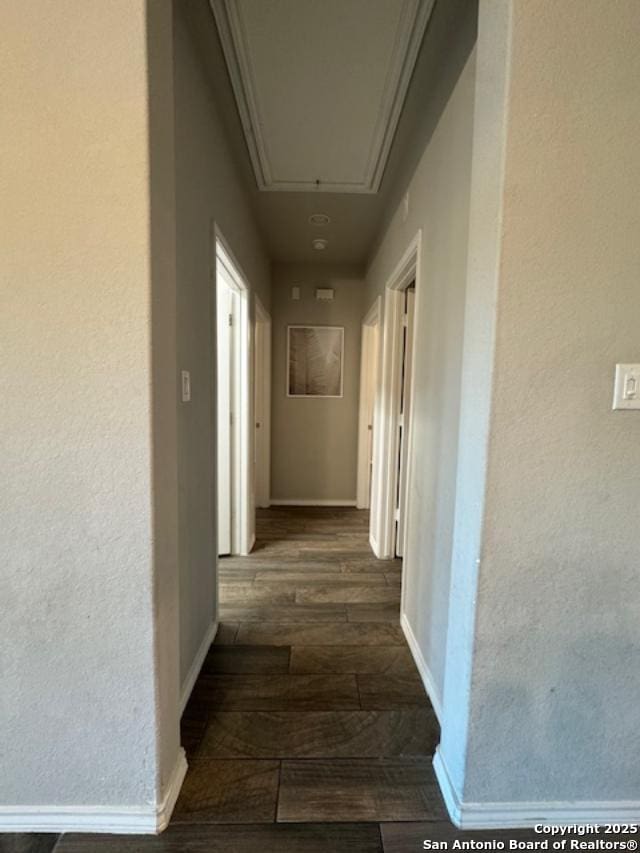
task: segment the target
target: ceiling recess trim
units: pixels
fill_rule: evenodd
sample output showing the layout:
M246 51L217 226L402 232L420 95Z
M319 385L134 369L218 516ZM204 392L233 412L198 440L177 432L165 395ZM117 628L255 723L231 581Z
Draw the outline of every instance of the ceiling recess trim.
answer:
M293 182L274 179L269 161L267 144L262 134L255 86L236 0L209 0L216 22L258 188L264 191L313 191L359 193L376 193L380 186L421 43L436 0L405 0L377 121L370 145L364 180L357 182L339 183L307 181Z

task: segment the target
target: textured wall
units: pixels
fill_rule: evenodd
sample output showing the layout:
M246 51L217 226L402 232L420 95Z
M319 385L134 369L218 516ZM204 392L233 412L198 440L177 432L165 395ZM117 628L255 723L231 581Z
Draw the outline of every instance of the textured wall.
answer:
M440 698L443 686L448 613L452 533L456 490L455 486L466 271L475 60L473 53L466 63L433 132L409 186L409 214L404 222L402 206L396 211L367 273L367 309L378 293L383 294L386 283L418 229L422 229L421 279L417 282L418 303L416 316L414 394L412 419L413 447L410 468L414 473L409 504L408 537L405 557L407 617L428 665Z
M171 160L171 133L165 121L154 126L169 133L169 144L149 152L149 104L146 25L157 39L149 65L155 88L151 95L152 113L159 98L171 99L170 76L155 77L155 63L170 64L171 29L168 4L156 3L148 22L143 0L24 2L0 3L3 26L1 172L1 367L3 404L0 430L3 442L0 500L2 543L1 601L0 802L4 804L143 805L156 802L178 751L176 658L175 509L171 441L175 394L174 373L155 384L152 369L162 364L163 355L152 350L152 335L166 327L172 299L173 229L172 172L154 182L156 204L150 204L149 173L162 158ZM164 479L154 468L152 420L169 419L159 442L166 448ZM175 367L170 336L167 345L171 371ZM155 282L157 263L166 270Z
M495 98L483 100L505 152L488 199L486 182L474 186L471 244L478 248L476 228L483 231L493 275L470 309L492 304L495 321L493 389L488 388L492 367L485 361L484 394L492 400L482 539L476 551L461 549L454 573L460 589L478 574L476 606L459 598L454 604L467 617L459 629L473 637L472 667L466 669L468 700L458 682L465 673L458 667L447 668L443 753L459 795L469 802L639 801L637 708L640 702L640 672L635 664L640 646L640 546L635 535L640 495L640 413L611 412L614 363L640 359L640 242L640 157L637 141L640 134L640 7L635 0L594 0L586 5L580 0L521 0L513 3L481 2L478 73L486 93L492 88ZM448 725L466 705L468 725L457 732ZM501 193L501 210L495 216L491 193ZM497 81L510 80L505 99Z
M206 76L192 37L192 14L200 10L190 1L174 3L174 42L176 143L177 277L177 334L178 368L191 371L192 401L178 406L180 565L181 676L183 683L215 614L215 511L212 484L215 441L212 421L215 365L211 336L211 312L216 306L210 302L211 223L215 219L254 289L268 309L270 298L270 269L235 168L215 104L215 90Z
M276 500L356 500L358 408L361 322L364 314L364 283L359 268L324 265L295 265L283 264L274 266L274 288L272 298L272 472L271 495ZM340 399L287 398L286 334L288 324L344 326L344 396ZM333 302L318 302L315 297L315 289L319 286L334 287L335 297ZM300 287L300 301L291 301L291 288L294 283Z

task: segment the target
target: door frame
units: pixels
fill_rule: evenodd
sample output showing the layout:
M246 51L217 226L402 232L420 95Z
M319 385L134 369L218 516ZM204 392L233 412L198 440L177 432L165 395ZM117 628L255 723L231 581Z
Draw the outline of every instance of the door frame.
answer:
M380 372L380 391L376 402L377 428L374 434L373 475L371 500L370 543L375 555L380 559L393 559L395 555L396 500L398 485L398 433L401 386L402 332L402 319L404 311L404 291L415 280L415 316L419 317L421 251L422 233L420 228L407 247L385 285L382 345L382 368ZM407 481L405 485L405 503L408 515L409 498L413 473L411 464L413 435L412 417L404 427L408 447L407 454L408 462ZM411 354L411 372L410 393L413 401L415 380L415 345Z
M369 456L370 429L376 421L376 405L380 395L380 360L379 356L380 342L381 297L378 296L362 321L361 341L360 390L358 432L357 482L357 495L356 506L360 509L370 508L371 483L372 479ZM369 368L372 358L374 366L372 373ZM373 413L369 424L369 411Z
M251 292L248 280L218 225L214 221L212 238L213 250L213 287L217 286L218 264L222 264L238 295L238 321L233 333L232 374L232 407L234 414L231 432L232 453L231 520L231 554L248 555L253 547L255 540L255 507L253 477L253 401L253 331L250 319L250 298ZM214 485L216 508L218 499L217 470ZM217 333L214 342L217 353ZM217 409L216 405L216 433L217 437Z
M255 503L257 507L266 508L270 506L271 431L271 317L256 294L255 301L255 327L254 338L255 344L254 367L255 397L260 389L262 393L262 413L255 411ZM258 427L258 418L261 419Z

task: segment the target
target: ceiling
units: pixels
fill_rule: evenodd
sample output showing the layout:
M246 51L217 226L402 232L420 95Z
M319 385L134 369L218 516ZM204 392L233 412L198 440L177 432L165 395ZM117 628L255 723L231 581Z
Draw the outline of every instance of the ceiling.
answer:
M378 190L433 0L243 0L211 0L258 187L265 191L323 191L343 193L373 193Z
M425 105L430 99L437 105L438 85L448 92L475 39L475 21L474 0L204 0L187 5L193 38L198 43L217 106L227 130L231 147L272 260L282 262L366 263L383 224L397 206L432 129ZM439 80L436 72L446 64L454 70L452 81ZM330 217L330 224L312 225L309 216L320 212ZM311 243L319 237L328 241L325 251L315 251ZM451 45L454 38L463 48ZM458 32L469 34L459 40Z

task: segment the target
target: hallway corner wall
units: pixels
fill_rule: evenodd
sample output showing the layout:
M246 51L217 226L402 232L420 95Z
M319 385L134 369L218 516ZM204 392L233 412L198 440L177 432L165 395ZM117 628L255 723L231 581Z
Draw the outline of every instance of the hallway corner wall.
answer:
M358 266L314 264L276 264L273 271L272 320L272 473L271 497L275 501L334 502L355 503L356 491L361 321L363 316L364 278ZM289 324L344 326L344 380L343 397L337 399L291 398L287 396L287 328ZM334 288L334 300L328 302L318 301L315 296L316 287ZM291 300L291 289L295 284L300 290L300 300Z
M5 49L0 55L3 82L2 195L1 383L3 392L0 527L2 538L0 670L3 678L0 705L0 831L69 830L155 832L160 818L172 809L167 794L178 790L185 764L179 745L175 417L175 282L172 113L171 8L167 3L115 0L106 4L67 0L44 4L0 1Z
M640 154L637 142L640 131L640 5L630 0L591 3L587 15L582 0L523 2L481 0L480 11L467 309L472 333L465 342L458 506L452 574L453 589L439 774L453 817L465 827L529 826L539 823L634 823L640 813L637 710L640 702L640 544L635 536L640 498L640 411L612 411L615 364L640 360L640 242Z
M210 640L216 611L216 507L213 483L215 460L215 355L212 351L213 296L215 284L210 278L213 253L211 225L215 221L246 276L251 287L268 310L270 303L270 265L250 209L249 199L232 155L217 105L215 87L202 60L200 38L214 50L217 42L213 17L207 3L173 2L174 26L177 313L177 371L190 370L193 397L189 403L178 403L179 560L180 572L181 682L184 690L194 675ZM194 38L194 28L200 28L199 39Z
M465 296L475 81L475 53L473 49L448 95L441 114L432 120L435 126L408 188L408 214L401 204L394 213L367 270L366 310L378 295L384 296L386 283L418 230L422 229L420 277L416 284L416 314L414 324L414 384L407 534L404 562L404 626L414 650L420 651L422 677L427 683L436 710L442 703L448 619L450 571L455 505ZM460 30L457 37L468 43L473 39ZM468 17L468 28L476 23Z

